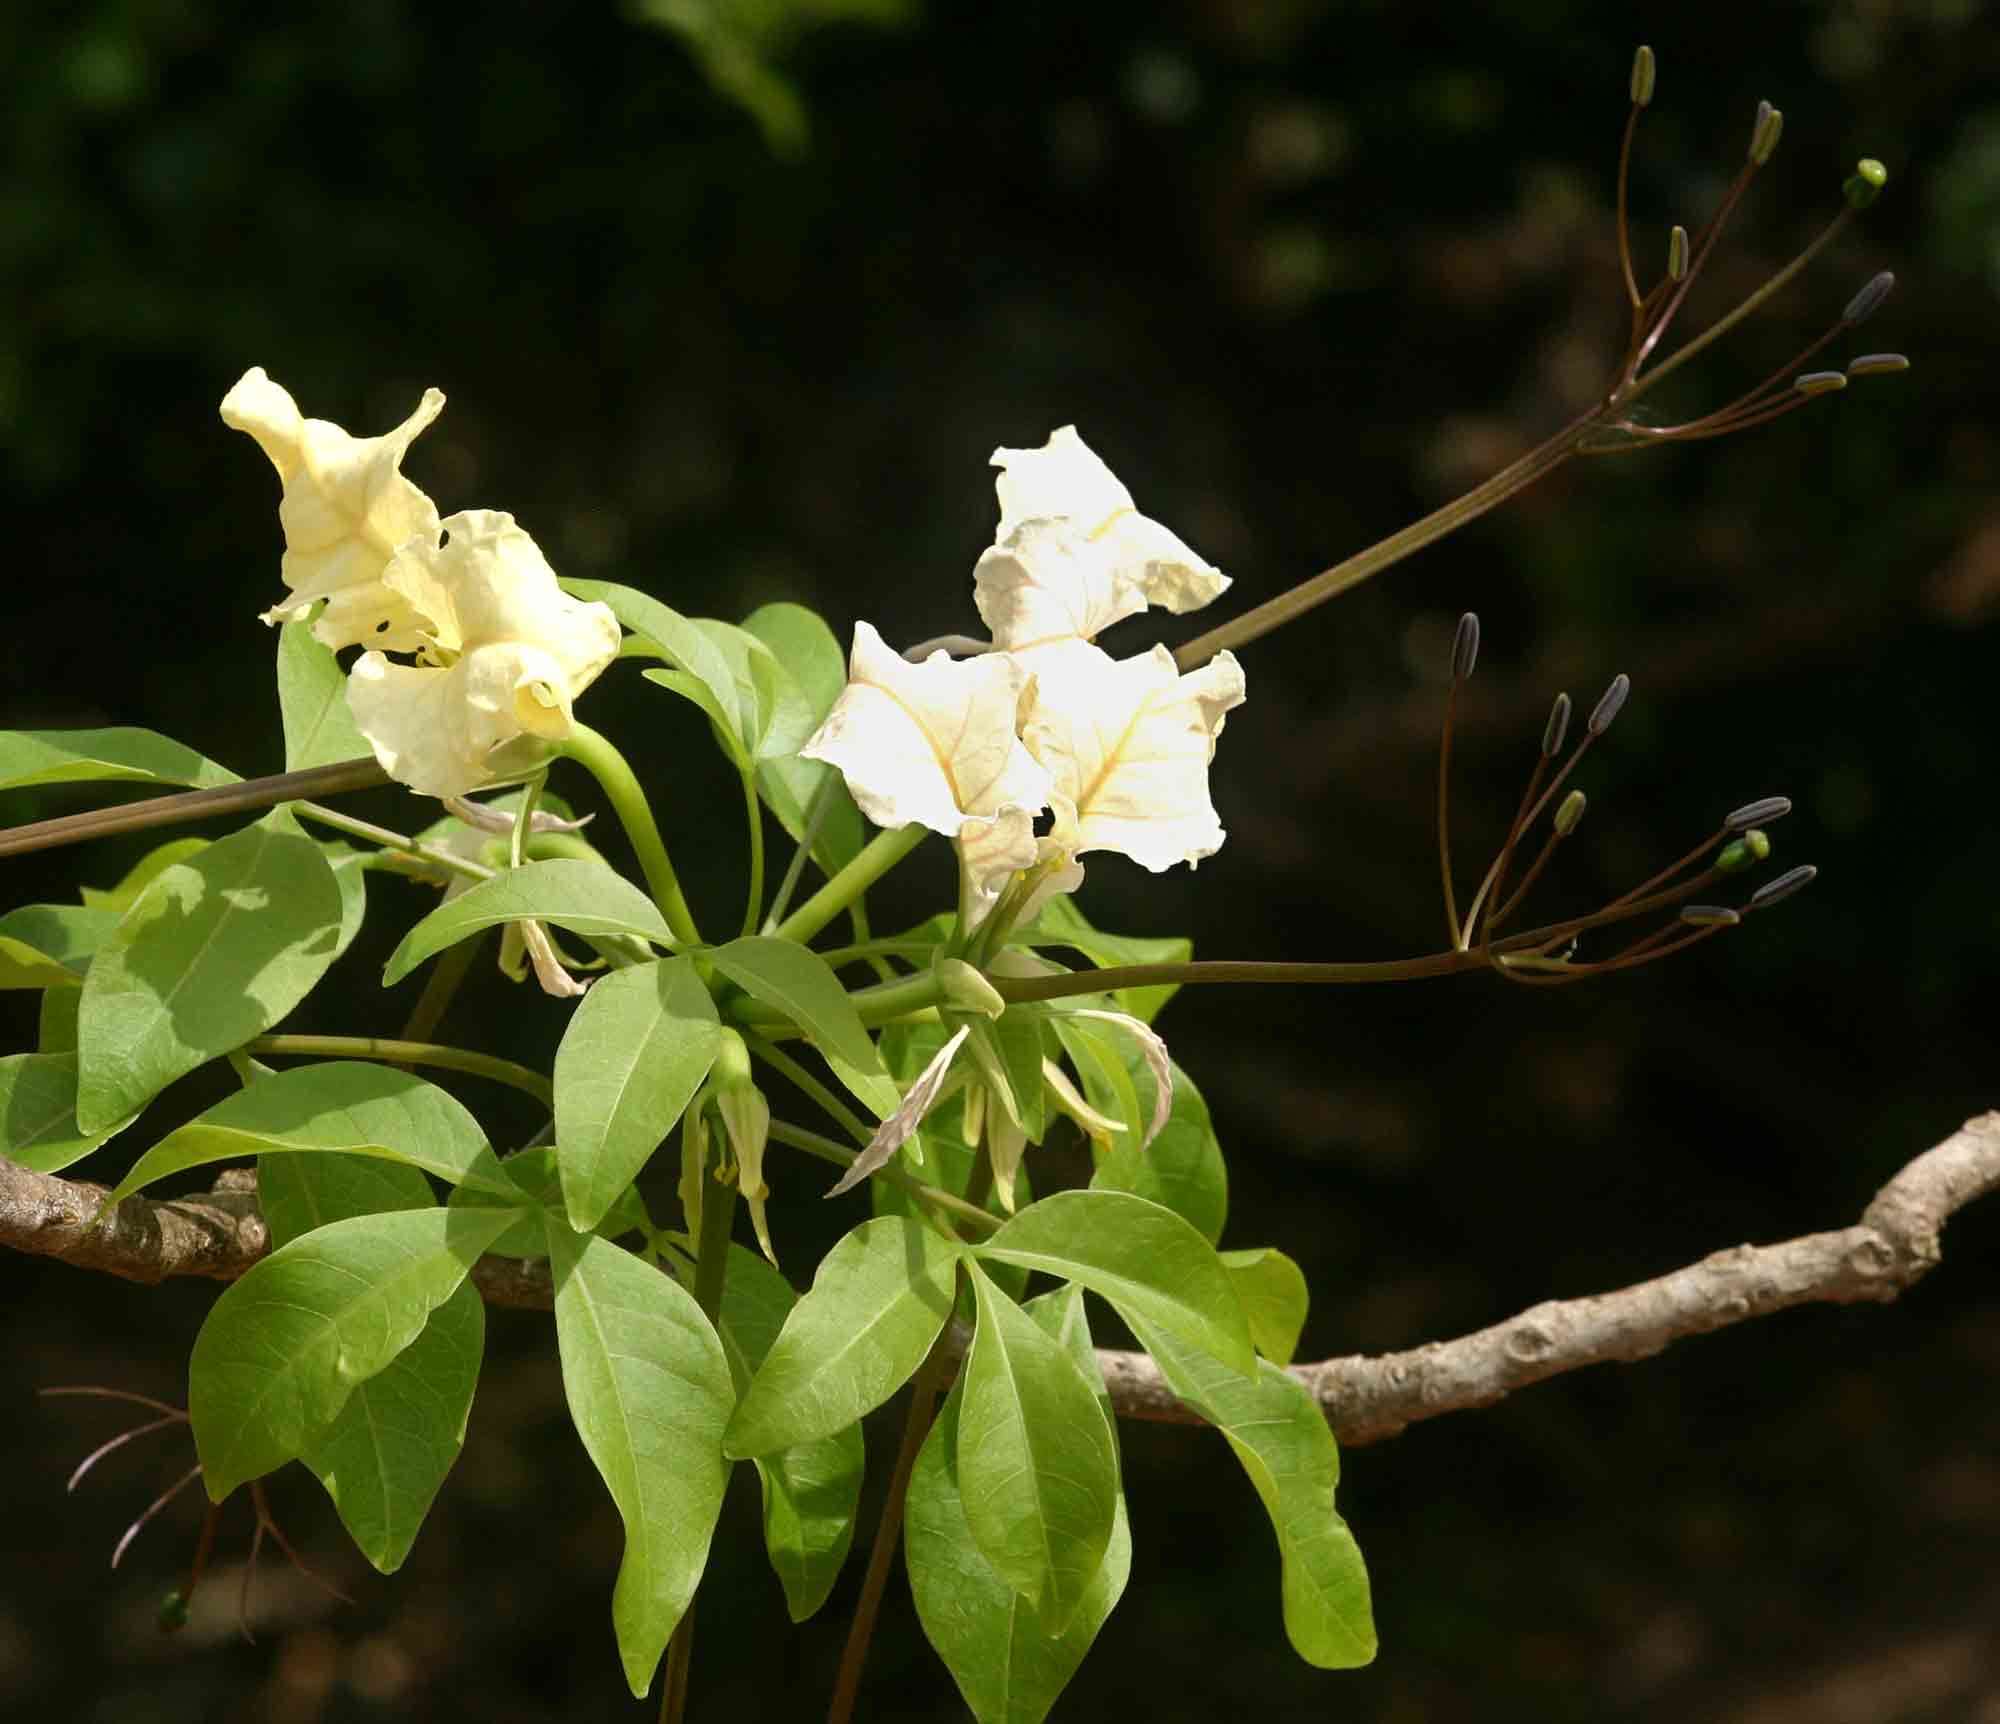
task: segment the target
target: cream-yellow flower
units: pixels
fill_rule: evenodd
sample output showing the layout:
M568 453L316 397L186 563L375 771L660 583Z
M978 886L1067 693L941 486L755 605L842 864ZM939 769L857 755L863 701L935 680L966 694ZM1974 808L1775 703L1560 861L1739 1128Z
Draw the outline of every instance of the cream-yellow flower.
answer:
M418 407L402 424L382 436L358 439L333 423L303 417L293 397L258 368L251 368L220 403L224 423L253 437L274 465L284 486L279 513L287 542L280 573L291 596L263 615L267 624L296 620L321 598L328 602L314 625L315 636L332 648L364 643L386 651L413 652L423 644L422 619L404 598L382 584L383 572L398 550L413 537L435 542L440 523L433 501L400 473L400 463L416 436L436 418L446 398L435 388L426 391Z
M442 545L418 537L403 546L382 573L381 583L417 620L419 663L404 666L373 650L356 660L347 685L350 709L386 772L424 795L453 796L532 772L573 729L572 701L617 657L621 637L618 622L605 604L586 604L564 593L534 540L504 512L467 510L442 522Z

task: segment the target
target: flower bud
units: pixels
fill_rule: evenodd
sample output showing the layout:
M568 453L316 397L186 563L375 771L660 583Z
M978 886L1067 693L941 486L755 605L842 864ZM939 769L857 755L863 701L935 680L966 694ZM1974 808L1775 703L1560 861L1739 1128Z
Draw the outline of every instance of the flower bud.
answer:
M1454 682L1462 682L1469 679L1475 666L1480 644L1480 624L1476 613L1468 611L1459 620L1455 636L1452 655L1452 674Z
M1609 728L1625 704L1630 692L1630 677L1622 672L1615 677L1592 711L1587 721L1587 733L1594 737L1600 735Z
M1754 828L1745 831L1738 837L1725 844L1716 856L1713 866L1724 874L1739 872L1763 862L1769 856L1771 847L1768 837L1763 831Z
M1888 177L1887 168L1879 160L1864 158L1857 163L1854 173L1843 183L1843 197L1852 210L1864 210L1875 202Z
M1843 312L1842 321L1849 326L1859 324L1879 309L1893 291L1896 279L1893 272L1884 270L1872 277L1852 298Z
M1730 812L1724 819L1724 828L1731 833L1741 833L1752 827L1783 818L1792 811L1792 803L1788 797L1773 796L1752 801Z
M934 971L946 1001L956 1008L988 1018L998 1018L1005 1009L1006 1001L981 972L961 959L947 958L936 964Z
M1566 692L1559 693L1552 707L1546 724L1541 746L1545 758L1552 759L1562 751L1571 714L1571 700Z
M1630 98L1633 105L1642 108L1651 103L1656 83L1656 65L1654 53L1650 46L1641 44L1635 51L1630 76Z
M1747 158L1752 164L1761 167L1769 161L1777 146L1783 127L1783 113L1767 101L1759 101Z
M1734 909L1722 906L1690 904L1681 908L1679 912L1679 920L1684 924L1696 927L1728 926L1737 924L1741 919L1739 913Z
M1798 865L1760 888L1752 894L1747 908L1754 911L1770 907L1801 890L1816 877L1817 869L1814 865Z

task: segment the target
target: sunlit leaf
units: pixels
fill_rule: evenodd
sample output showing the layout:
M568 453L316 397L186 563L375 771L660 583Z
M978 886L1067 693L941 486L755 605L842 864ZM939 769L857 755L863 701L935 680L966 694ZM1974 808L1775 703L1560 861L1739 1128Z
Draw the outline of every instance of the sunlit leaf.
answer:
M553 859L530 863L482 881L430 912L410 930L384 967L384 985L393 985L433 954L484 928L532 917L581 934L627 934L664 946L675 943L659 911L644 892L609 867L581 859Z

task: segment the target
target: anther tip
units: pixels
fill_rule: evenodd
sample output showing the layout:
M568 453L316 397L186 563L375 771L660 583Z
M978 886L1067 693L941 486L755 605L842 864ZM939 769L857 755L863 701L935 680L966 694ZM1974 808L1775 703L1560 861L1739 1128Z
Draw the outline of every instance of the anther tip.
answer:
M1652 99L1656 81L1656 62L1654 52L1650 46L1641 44L1635 51L1630 76L1630 100L1635 107L1646 107Z
M1847 372L1851 378L1899 373L1909 369L1910 361L1906 355L1899 353L1875 353L1857 357L1848 363Z
M1747 803L1730 812L1724 819L1724 829L1732 833L1741 833L1751 828L1768 824L1784 817L1792 811L1792 800L1783 796L1771 796Z
M1893 272L1884 270L1872 277L1852 298L1843 312L1842 321L1849 326L1860 324L1880 308L1893 291L1896 280Z
M1631 686L1629 676L1622 672L1616 675L1589 715L1586 728L1591 736L1601 735L1615 720L1629 696Z
M1475 667L1480 643L1480 626L1477 614L1469 611L1459 619L1454 640L1452 656L1452 675L1455 682L1463 682L1471 676Z
M1747 906L1748 910L1761 910L1772 906L1801 890L1816 877L1817 869L1815 865L1803 864L1795 867L1766 884L1753 893Z
M1838 391L1845 388L1848 380L1845 371L1823 370L1802 374L1794 379L1793 388L1797 393L1807 396L1814 396Z
M1683 924L1698 927L1732 926L1740 922L1741 918L1737 910L1724 906L1692 904L1680 908L1679 919Z
M1768 163L1778 144L1783 129L1783 113L1766 100L1759 102L1748 152L1750 162L1760 167Z
M1542 744L1542 752L1545 758L1552 759L1561 752L1565 738L1571 714L1571 700L1567 693L1559 693L1552 706L1545 728Z

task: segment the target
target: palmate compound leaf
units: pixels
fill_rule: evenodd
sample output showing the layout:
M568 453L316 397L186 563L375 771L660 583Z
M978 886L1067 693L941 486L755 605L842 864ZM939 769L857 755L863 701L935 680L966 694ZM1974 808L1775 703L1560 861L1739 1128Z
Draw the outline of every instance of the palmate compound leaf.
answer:
M1158 1204L1121 1191L1060 1191L1027 1207L973 1249L980 1260L1009 1263L1069 1280L1103 1296L1131 1323L1142 1318L1213 1357L1246 1379L1256 1370L1249 1326L1228 1274L1212 1246L1186 1220Z
M554 1069L557 1158L565 1206L572 1226L581 1232L595 1228L677 1122L706 1077L720 1047L721 1031L713 1001L688 958L671 958L621 969L599 980L576 1006L558 1051Z
M859 1225L830 1249L739 1403L725 1439L726 1452L736 1458L752 1458L836 1434L888 1399L919 1367L951 1313L957 1267L963 1249L914 1219L887 1215Z
M63 782L120 781L211 789L239 781L236 775L187 747L150 731L129 727L97 729L0 732L0 790Z
M417 1338L378 1373L357 1385L336 1419L299 1459L320 1479L355 1544L380 1573L399 1569L461 1448L484 1348L483 1300L468 1281L432 1312ZM337 1154L271 1155L259 1159L259 1201L276 1247L334 1221L360 1215L429 1208L436 1202L427 1178L412 1167L376 1158Z
M483 929L508 922L535 918L581 934L626 934L664 946L675 943L659 910L644 892L603 863L563 858L532 862L479 883L435 909L413 926L384 967L384 985L393 985L430 956Z
M238 1485L304 1454L327 1434L355 1389L388 1365L421 1334L433 1310L453 1295L486 1247L517 1218L517 1211L424 1209L350 1217L306 1234L266 1258L223 1292L203 1325L190 1361L189 1410L208 1493L218 1502Z
M767 1552L781 1583L793 1622L805 1621L823 1605L851 1546L865 1459L862 1430L858 1421L833 1434L755 1459L762 1486L763 1527ZM732 1245L721 1311L721 1334L739 1393L766 1358L797 1298L782 1275L758 1254Z
M1117 1496L1111 1533L1102 1561L1061 1633L1050 1633L1036 1609L1003 1580L981 1553L966 1517L958 1468L962 1384L953 1388L919 1455L909 1482L905 1514L905 1554L914 1602L925 1633L945 1663L979 1724L1040 1724L1068 1683L1124 1590L1131 1564L1131 1540L1122 1490ZM1071 1287L1029 1302L1027 1312L1075 1361L1110 1417L1078 1290Z
M77 1114L84 1131L97 1131L122 1118L183 1074L263 1033L288 1014L322 977L335 956L344 915L341 890L322 849L302 833L290 812L281 806L254 824L165 869L130 907L90 964L79 1013L81 1068Z
M519 1202L519 1194L482 1154L488 1150L485 1135L468 1111L448 1093L410 1072L369 1062L340 1061L309 1064L265 1076L184 1124L145 1153L105 1199L110 1204L158 1179L191 1167L251 1155L330 1151L378 1157L435 1175L453 1184L471 1182L504 1202Z
M1001 1579L1038 1611L1043 1629L1058 1636L1074 1618L1101 1566L1111 1537L1119 1491L1115 1438L1093 1386L1063 1345L1043 1330L974 1263L972 1272L977 1314L974 1340L964 1368L955 1469L967 1521L979 1551Z
M613 1596L613 1623L625 1674L634 1697L645 1695L661 1656L701 1577L729 1473L720 1442L736 1394L722 1343L691 1295L665 1272L597 1236L577 1234L551 1214L548 1230L558 1341L567 1401L582 1443L607 1486L624 1523L626 1543Z
M1310 1665L1329 1669L1354 1668L1372 1661L1377 1644L1367 1572L1357 1543L1333 1504L1340 1469L1337 1444L1318 1405L1303 1383L1271 1362L1260 1363L1255 1381L1247 1381L1141 1318L1127 1316L1131 1329L1159 1366L1172 1390L1222 1431L1264 1503L1277 1538L1281 1560L1284 1623L1293 1647Z

